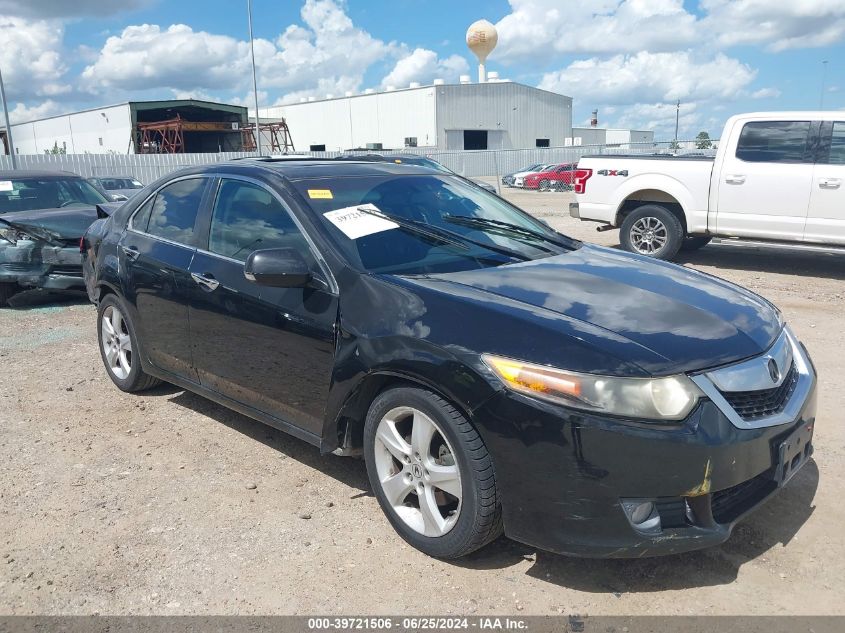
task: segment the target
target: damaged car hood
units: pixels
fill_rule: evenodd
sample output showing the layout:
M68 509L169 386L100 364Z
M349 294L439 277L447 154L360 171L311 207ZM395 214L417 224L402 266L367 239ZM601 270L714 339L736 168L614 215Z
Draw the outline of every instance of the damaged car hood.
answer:
M93 206L76 206L60 209L49 209L12 212L0 215L3 225L12 227L35 238L47 241L51 238L63 242L68 242L80 239L88 228L98 217L97 209Z
M579 322L582 333L574 335L585 343L588 331L596 334L591 340L601 340L600 332L607 332L607 338L624 338L640 350L629 358L647 372L657 374L673 371L693 371L740 360L762 353L772 344L782 328L777 310L763 298L723 280L675 265L595 246L584 245L575 251L562 255L511 265L429 276L405 281L447 292L485 297L536 314L544 314L546 319L559 319L563 331L572 332L571 325Z

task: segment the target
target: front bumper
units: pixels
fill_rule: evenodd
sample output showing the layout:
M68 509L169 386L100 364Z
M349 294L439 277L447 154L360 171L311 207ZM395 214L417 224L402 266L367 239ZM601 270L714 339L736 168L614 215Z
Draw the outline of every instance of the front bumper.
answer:
M684 422L665 426L621 420L561 407L504 390L475 412L474 418L492 455L501 494L505 532L509 537L538 548L562 554L589 557L636 557L672 554L714 546L727 540L737 522L774 495L812 455L812 437L816 411L816 376L810 368L810 382L792 420L783 424L739 429L712 400L705 398ZM657 531L636 529L622 505L629 500L651 500L660 518Z
M0 245L0 283L15 283L24 288L42 288L55 290L84 289L84 281L82 276L81 255L77 246L55 246L36 241L20 240L15 245L7 244Z

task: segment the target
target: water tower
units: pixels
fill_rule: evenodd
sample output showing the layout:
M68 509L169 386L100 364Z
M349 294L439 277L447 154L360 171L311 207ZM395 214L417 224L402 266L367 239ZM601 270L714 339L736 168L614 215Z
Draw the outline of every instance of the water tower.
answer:
M466 42L471 51L475 54L479 61L478 74L478 80L480 84L486 82L485 63L488 56L493 50L497 44L498 36L495 26L486 20L482 19L473 23L468 29L466 35Z

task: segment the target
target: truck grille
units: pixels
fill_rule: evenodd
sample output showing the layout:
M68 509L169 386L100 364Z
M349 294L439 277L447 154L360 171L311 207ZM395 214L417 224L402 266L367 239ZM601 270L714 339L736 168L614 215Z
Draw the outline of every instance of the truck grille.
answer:
M793 362L786 377L779 386L771 389L753 391L731 392L722 391L721 394L741 418L746 421L753 421L779 414L784 410L798 382L798 370Z

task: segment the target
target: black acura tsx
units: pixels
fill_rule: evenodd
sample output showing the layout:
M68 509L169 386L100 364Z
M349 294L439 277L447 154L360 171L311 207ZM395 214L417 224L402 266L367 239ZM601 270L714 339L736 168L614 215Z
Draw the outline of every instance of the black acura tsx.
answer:
M193 168L167 176L90 228L81 245L87 292L98 307L98 342L107 373L120 390L135 393L165 381L197 393L336 454L363 457L374 492L388 520L407 542L431 556L450 558L473 552L501 534L543 549L580 556L627 557L676 553L714 545L727 540L736 522L778 491L812 456L816 376L810 357L773 305L757 295L719 279L675 265L576 241L462 178L418 166L353 161L277 160L266 158Z

